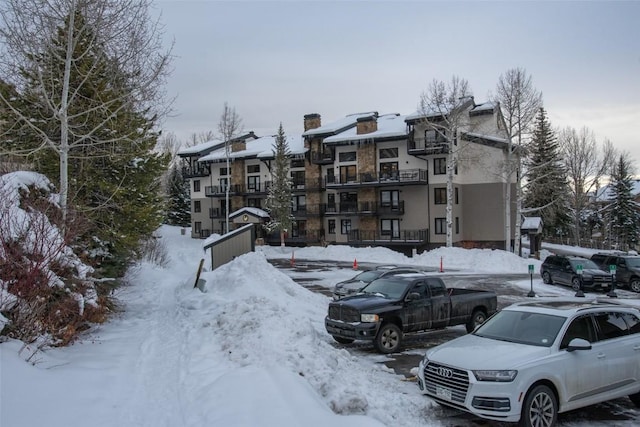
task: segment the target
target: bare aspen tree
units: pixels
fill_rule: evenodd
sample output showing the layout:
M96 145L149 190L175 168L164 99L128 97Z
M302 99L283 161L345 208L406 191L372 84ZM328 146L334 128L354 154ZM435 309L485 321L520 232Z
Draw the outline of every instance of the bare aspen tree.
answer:
M233 139L241 133L243 129L243 125L240 116L236 113L235 108L232 108L225 102L218 126L218 131L225 144L226 165L227 173L227 177L225 193L225 204L226 212L225 233L229 233L229 217L230 211L229 199L230 183L231 179L230 162L231 144Z
M110 132L117 116L133 110L157 121L167 113L170 103L166 100L163 85L170 71L171 49L163 48L162 29L158 20L150 16L151 0L5 0L0 5L0 40L4 50L0 62L1 77L19 93L35 94L37 104L30 104L24 96L17 100L0 92L0 105L10 116L10 131L16 133L23 131L35 136L37 144L25 150L13 149L10 154L29 155L43 149L51 149L59 156L60 200L63 218L67 217L69 184L68 168L70 152L75 149L104 146L104 153L95 155L110 156L109 148L122 141L135 142L140 136L140 131L133 130L125 134ZM93 86L97 74L109 95L86 98L86 91L96 92ZM41 117L31 117L34 107L41 113ZM56 135L50 134L52 122L58 130Z
M421 116L421 121L427 129L435 132L435 139L443 141L446 155L447 187L446 222L446 246L450 248L453 244L452 228L453 220L452 214L453 206L453 182L456 166L464 149L460 132L464 129L469 130L469 107L475 104L467 81L454 75L448 83L434 79L420 97L419 106L419 112Z
M493 101L499 103L505 122L509 145L504 173L505 191L505 250L511 250L511 192L510 183L516 174L516 211L514 252L520 255L520 237L523 191L522 186L523 178L522 157L524 140L529 132L530 126L535 116L542 104L542 94L533 85L531 76L523 68L512 68L499 77Z
M574 243L579 246L582 233L582 221L583 215L589 204L589 194L593 192L615 162L616 154L611 142L606 140L600 148L592 131L585 127L578 131L568 126L559 132L559 144L564 157L564 162L570 189L570 204L572 208Z

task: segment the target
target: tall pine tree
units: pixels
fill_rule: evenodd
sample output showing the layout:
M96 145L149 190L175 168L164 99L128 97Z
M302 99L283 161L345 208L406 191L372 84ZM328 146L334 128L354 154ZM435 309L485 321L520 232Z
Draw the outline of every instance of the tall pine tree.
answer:
M285 232L291 229L293 219L291 214L292 192L292 181L290 177L290 152L282 124L281 122L276 136L273 149L275 158L272 172L272 181L266 201L265 207L270 216L270 220L265 226L268 232L279 231L280 233L281 246L285 247Z
M176 226L185 227L190 226L191 202L190 197L189 182L185 180L177 164L174 164L170 171L167 181L167 195L168 199L167 204L167 224Z
M566 174L562 162L559 144L547 118L545 109L541 107L535 119L532 139L529 149L529 157L526 163L528 181L524 201L523 215L541 216L544 226L543 234L547 237L560 237L568 234L568 228L570 221L568 202L569 189Z
M67 110L69 150L68 155L69 195L70 205L88 220L88 228L83 231L83 245L89 254L100 254L100 265L107 270L104 274L117 276L123 273L130 259L137 256L140 242L152 234L163 221L165 213L164 201L160 191L161 177L168 164L169 156L154 151L159 134L153 130L156 117L147 117L146 113L131 96L125 72L117 67L100 45L80 11L76 9L73 21L76 31L83 31L88 36L76 42L73 66L70 70L68 91L71 95ZM38 66L23 69L25 80L29 83L23 97L30 108L31 117L40 123L38 133L24 140L36 142L42 140L42 132L51 140L60 139L61 122L57 116L56 106L61 104L58 97L64 92L59 77L65 70L64 56L69 25L60 26L48 49L32 59ZM60 158L54 149L46 147L35 151L31 159L36 169L55 181L60 179ZM52 77L45 80L49 86L42 90L42 79L30 73L34 68Z
M638 206L633 197L633 183L631 171L631 162L627 156L622 154L614 168L611 178L610 204L606 208L610 235L613 243L621 250L636 249L640 238L640 215L638 210Z

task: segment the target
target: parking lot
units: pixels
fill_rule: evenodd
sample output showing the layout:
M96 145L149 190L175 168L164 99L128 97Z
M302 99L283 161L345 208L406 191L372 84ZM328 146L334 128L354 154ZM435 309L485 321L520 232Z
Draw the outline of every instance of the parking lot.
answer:
M352 354L384 364L402 377L404 381L415 381L415 370L427 349L467 333L462 325L409 336L404 341L402 352L390 355L380 355L369 342L359 341L349 345L334 344L348 349ZM297 260L294 264L285 259L271 259L271 263L280 269L301 285L315 292L321 293L330 298L332 285L356 274L351 263L330 261L313 261ZM527 281L532 278L526 274L492 275L476 274L460 274L454 271L448 271L441 273L431 270L444 280L448 287L459 287L492 290L498 295L498 308L527 299L528 290L512 283ZM640 424L640 411L628 399L624 398L559 415L558 425L573 426L590 426L595 424L616 426ZM456 410L441 408L440 420L447 426L469 426L490 425L495 426L508 425L476 418ZM559 293L573 293L569 288L543 285L537 272L534 274L533 289L537 296L553 296ZM627 290L616 290L619 299L635 299L639 295ZM374 264L360 263L359 269L375 268Z

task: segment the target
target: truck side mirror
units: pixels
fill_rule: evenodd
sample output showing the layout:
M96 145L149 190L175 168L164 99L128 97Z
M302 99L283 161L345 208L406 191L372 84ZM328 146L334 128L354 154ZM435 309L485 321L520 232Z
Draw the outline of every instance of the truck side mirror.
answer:
M407 302L414 301L422 299L421 295L419 293L415 292L412 292L407 295L406 300Z

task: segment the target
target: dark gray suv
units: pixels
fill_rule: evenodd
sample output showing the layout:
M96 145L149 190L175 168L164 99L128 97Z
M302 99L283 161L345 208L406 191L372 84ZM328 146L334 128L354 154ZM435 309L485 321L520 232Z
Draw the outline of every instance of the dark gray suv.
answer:
M602 290L607 290L611 289L611 277L607 272L602 270L592 261L586 258L571 256L567 256L551 255L546 258L541 265L540 272L544 283L551 284L555 283L570 286L575 290L583 289ZM579 272L579 267L583 268L581 274Z
M615 266L615 279L617 285L627 287L635 292L640 292L640 256L636 255L618 254L594 254L591 258L600 268L606 271L610 271L611 265Z

